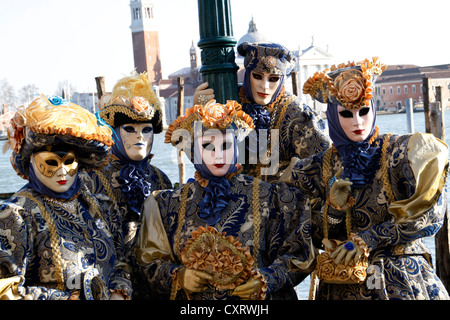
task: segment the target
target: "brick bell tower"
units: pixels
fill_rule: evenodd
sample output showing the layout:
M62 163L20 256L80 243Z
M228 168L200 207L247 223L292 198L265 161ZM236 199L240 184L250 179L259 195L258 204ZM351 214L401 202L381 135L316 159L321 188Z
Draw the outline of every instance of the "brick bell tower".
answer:
M147 72L151 83L158 83L162 78L161 64L159 42L159 38L157 25L155 17L155 0L130 0L131 16L131 25L134 59L135 68L138 73Z

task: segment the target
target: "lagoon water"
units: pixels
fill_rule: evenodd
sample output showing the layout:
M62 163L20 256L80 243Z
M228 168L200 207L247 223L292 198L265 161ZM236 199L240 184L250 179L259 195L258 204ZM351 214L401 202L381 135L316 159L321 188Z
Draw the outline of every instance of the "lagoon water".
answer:
M155 136L154 143L152 151L155 155L151 163L156 166L166 173L173 183L178 182L179 178L176 151L170 144L164 144L164 133ZM11 149L4 153L1 150L7 141L0 141L0 193L11 193L17 191L27 182L18 176L12 167L10 161ZM407 134L407 127L406 114L391 114L387 115L377 115L377 124L380 130L380 134L389 132L403 134ZM308 276L296 289L299 299L304 300L308 298L310 280ZM414 132L425 132L425 122L424 113L414 113ZM450 140L450 111L445 111L445 118L446 142L449 146ZM194 170L193 166L188 159L184 157L186 179L190 178L194 176ZM426 243L434 254L434 238L427 238Z

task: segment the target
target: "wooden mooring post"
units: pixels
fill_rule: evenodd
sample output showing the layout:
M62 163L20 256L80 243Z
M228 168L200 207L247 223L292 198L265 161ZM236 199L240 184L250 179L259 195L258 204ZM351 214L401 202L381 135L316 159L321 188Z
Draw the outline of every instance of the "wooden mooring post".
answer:
M101 97L105 94L105 80L103 76L99 76L101 77L95 77L96 84L98 97L98 101L100 101Z
M440 86L436 87L436 102L430 102L429 89L429 79L424 77L423 82L424 105L425 117L425 125L427 133L432 133L438 138L444 141L445 139L445 123L444 119L445 109L445 105L443 102L441 88ZM448 199L445 199L446 207L443 225L435 236L436 269L436 273L443 283L446 289L450 292L450 247L449 222Z
M429 88L429 78L424 78L422 79L423 99L424 109L425 123L425 127L426 133L431 133L430 109Z
M183 77L179 77L177 78L178 84L178 92L177 111L177 117L184 114L184 79ZM184 160L183 153L182 149L179 149L177 157L178 157L179 179L179 185L181 186L185 181L185 165Z
M299 91L298 78L296 70L291 72L292 86L293 94L298 97L299 95Z

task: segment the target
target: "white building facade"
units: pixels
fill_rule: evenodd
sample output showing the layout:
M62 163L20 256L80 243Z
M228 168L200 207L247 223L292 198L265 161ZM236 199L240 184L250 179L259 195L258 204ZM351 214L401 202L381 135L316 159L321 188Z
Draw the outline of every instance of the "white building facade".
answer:
M297 78L299 91L299 95L305 104L306 104L318 112L326 112L326 104L320 103L313 99L308 95L304 95L302 91L303 86L310 76L311 77L315 73L331 67L335 63L334 58L328 51L314 45L313 41L310 47L304 50L299 49L299 50L294 52L297 58L296 65L294 69L297 73Z

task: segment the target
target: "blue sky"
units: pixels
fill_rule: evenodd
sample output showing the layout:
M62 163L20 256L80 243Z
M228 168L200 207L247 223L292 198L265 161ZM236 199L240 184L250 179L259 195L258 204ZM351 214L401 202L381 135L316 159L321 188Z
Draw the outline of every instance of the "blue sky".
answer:
M387 64L403 64L430 65L450 63L450 42L448 38L448 0L428 0L424 2L397 0L360 1L354 0L335 1L331 0L314 1L294 0L230 0L232 13L234 35L237 40L247 32L249 20L253 17L260 32L272 40L283 44L292 50L309 47L313 35L317 46L328 47L339 63L378 56ZM0 80L5 79L17 90L26 84L35 84L44 94L54 94L59 81L68 81L79 91L95 91L95 76L106 76L106 90L111 89L115 81L132 71L134 66L131 40L129 0L0 0L0 7ZM189 66L189 50L193 40L195 44L199 41L197 0L156 0L163 73L164 78L179 69Z

